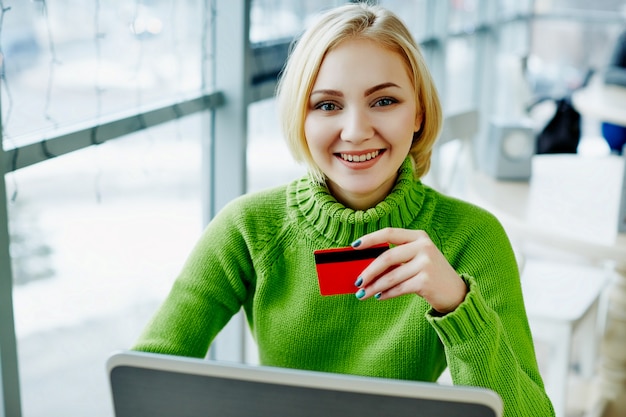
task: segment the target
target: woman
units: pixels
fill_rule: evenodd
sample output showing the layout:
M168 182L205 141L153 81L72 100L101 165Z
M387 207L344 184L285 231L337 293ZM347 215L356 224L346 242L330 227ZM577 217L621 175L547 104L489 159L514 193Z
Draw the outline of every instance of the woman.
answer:
M549 416L554 415L539 374L523 301L516 261L507 236L493 216L479 208L441 194L419 182L428 170L431 150L442 126L442 113L436 89L422 57L408 30L396 16L381 7L351 4L330 11L302 35L292 53L279 84L278 99L284 133L295 159L307 164L310 174L283 186L240 197L223 209L210 223L189 258L168 297L135 346L139 350L204 358L212 340L242 306L259 349L260 362L264 365L422 381L436 381L448 366L454 383L492 388L504 399L506 416ZM354 284L354 294L320 296L313 251L348 246L360 251L380 244L392 245L364 269Z

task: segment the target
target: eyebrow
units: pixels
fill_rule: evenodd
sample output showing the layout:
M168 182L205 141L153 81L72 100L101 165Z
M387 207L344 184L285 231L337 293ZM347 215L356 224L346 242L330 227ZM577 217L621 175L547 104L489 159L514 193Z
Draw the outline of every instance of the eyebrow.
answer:
M388 88L401 88L397 84L390 82L385 82L387 83L382 83L367 89L364 93L364 98L380 90ZM329 89L323 89L319 90L311 91L311 96L321 94L330 96L343 97L343 93L340 91Z
M364 94L365 98L366 97L380 90L393 87L397 88L401 88L396 84L391 82L387 82L372 87L366 90Z

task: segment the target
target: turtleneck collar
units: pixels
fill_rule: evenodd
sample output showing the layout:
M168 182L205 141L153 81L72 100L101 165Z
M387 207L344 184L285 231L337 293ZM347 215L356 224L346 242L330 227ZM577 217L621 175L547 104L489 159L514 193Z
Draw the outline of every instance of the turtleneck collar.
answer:
M405 227L413 222L414 218L418 216L424 199L424 189L420 181L415 180L411 161L408 157L399 169L399 174L394 187L388 196L374 207L366 210L354 210L341 204L331 195L326 186L317 184L311 181L309 177L305 176L291 183L288 188L288 206L295 211L308 232L315 235L317 240L320 234L332 244L339 246L346 246L363 235L387 227Z

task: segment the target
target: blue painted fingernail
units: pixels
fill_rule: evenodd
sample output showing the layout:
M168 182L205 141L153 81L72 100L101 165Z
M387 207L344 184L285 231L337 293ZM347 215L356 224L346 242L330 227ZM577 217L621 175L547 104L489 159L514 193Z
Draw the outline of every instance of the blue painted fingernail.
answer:
M380 299L381 295L382 297L382 292L379 292L374 295L374 296L376 299Z
M361 286L363 282L363 279L361 277L357 277L359 278L357 279L354 285L357 287Z
M354 249L355 248L361 245L361 239L358 239L352 243L351 245Z
M360 299L364 297L365 295L365 290L363 289L359 289L359 291L355 294L358 299Z

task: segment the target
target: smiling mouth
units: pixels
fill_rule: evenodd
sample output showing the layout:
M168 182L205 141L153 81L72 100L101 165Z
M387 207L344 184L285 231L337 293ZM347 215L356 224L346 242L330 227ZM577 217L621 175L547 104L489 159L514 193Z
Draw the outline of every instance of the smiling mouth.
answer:
M335 154L345 161L350 162L356 162L356 163L369 161L379 156L382 152L380 149L375 151L366 153L358 155L354 154L342 153Z

